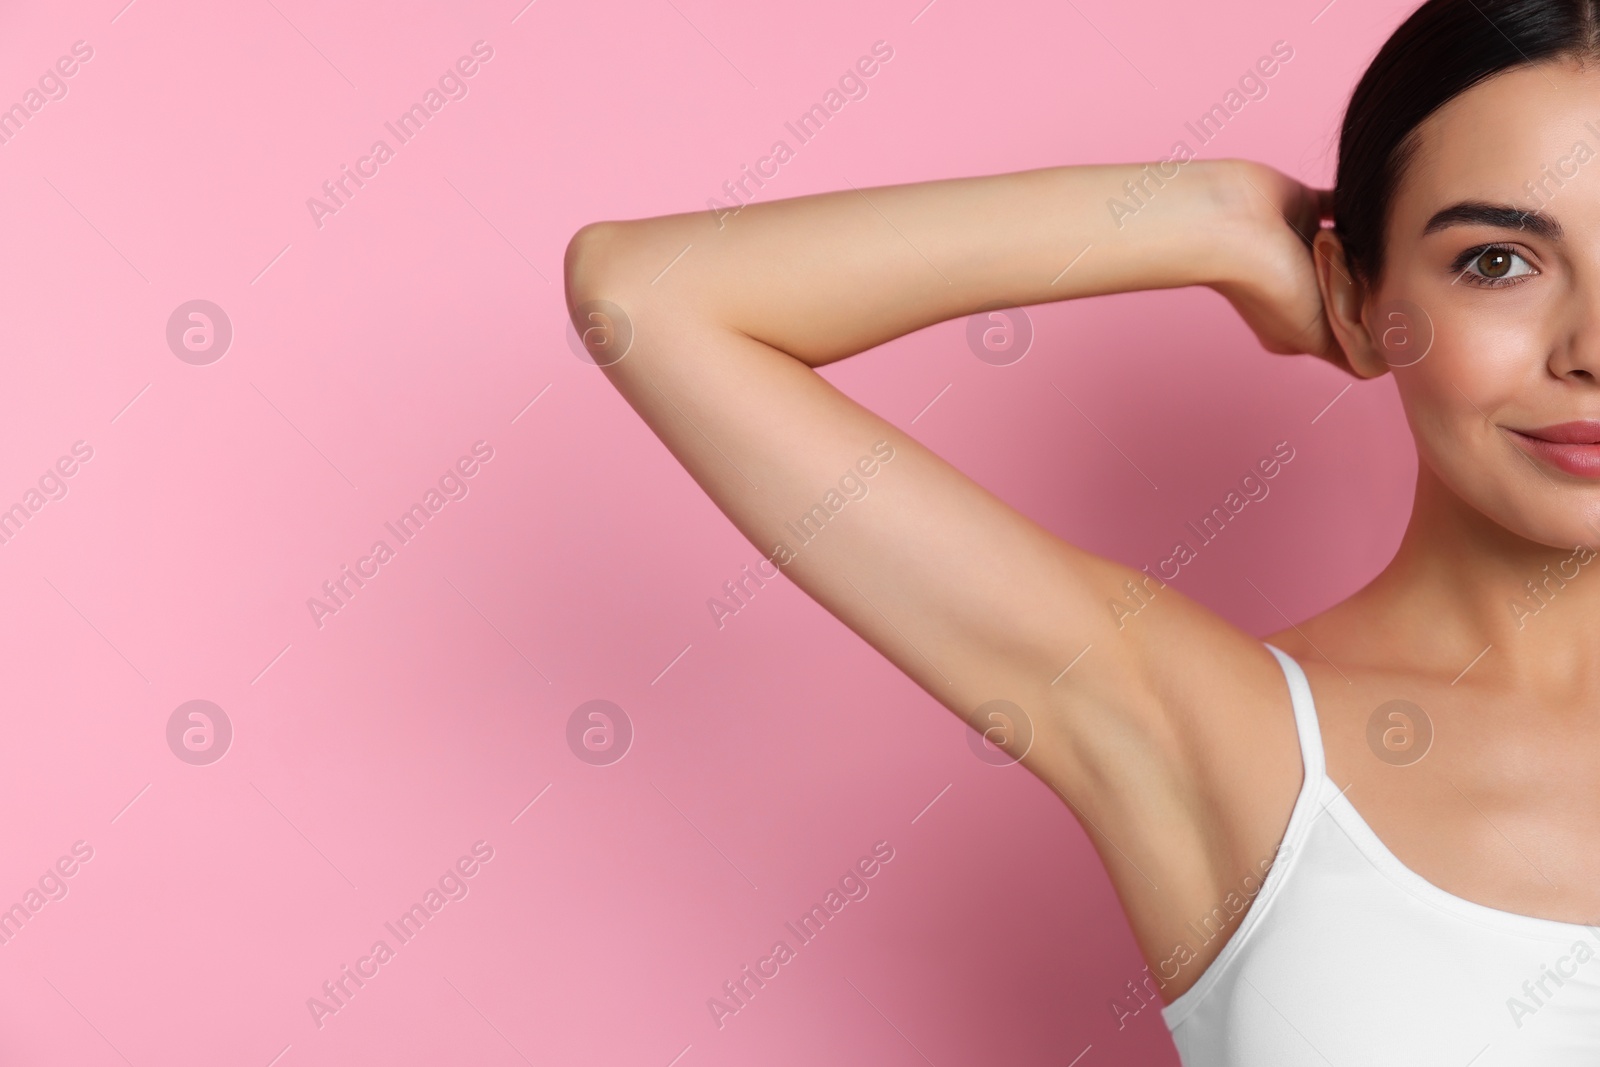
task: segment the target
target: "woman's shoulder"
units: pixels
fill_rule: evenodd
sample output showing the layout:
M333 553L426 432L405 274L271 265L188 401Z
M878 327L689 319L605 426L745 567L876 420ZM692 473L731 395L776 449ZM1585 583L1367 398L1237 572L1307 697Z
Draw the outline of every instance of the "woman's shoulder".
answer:
M1460 665L1433 655L1427 640L1419 640L1413 622L1399 612L1385 611L1377 598L1356 596L1263 639L1295 659L1307 677L1330 776L1339 784L1351 783L1365 773L1399 765L1404 754L1393 749L1401 741L1419 743L1431 736L1433 723L1447 696L1460 696L1460 688L1452 684L1472 657L1463 654Z

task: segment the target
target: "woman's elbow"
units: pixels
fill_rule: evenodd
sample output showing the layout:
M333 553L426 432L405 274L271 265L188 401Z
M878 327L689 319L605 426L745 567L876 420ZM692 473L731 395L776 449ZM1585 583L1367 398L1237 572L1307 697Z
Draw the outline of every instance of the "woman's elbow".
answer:
M628 227L626 222L598 221L581 226L569 240L565 251L563 268L565 292L570 310L590 299L605 295L604 291L616 284L615 275L623 243L622 232Z

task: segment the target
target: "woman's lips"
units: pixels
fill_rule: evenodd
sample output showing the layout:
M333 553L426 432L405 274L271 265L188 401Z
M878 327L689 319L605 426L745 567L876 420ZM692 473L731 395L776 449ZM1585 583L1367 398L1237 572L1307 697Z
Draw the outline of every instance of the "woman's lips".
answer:
M1583 478L1600 479L1600 421L1586 420L1570 422L1524 431L1510 430L1511 437L1529 454L1568 474Z

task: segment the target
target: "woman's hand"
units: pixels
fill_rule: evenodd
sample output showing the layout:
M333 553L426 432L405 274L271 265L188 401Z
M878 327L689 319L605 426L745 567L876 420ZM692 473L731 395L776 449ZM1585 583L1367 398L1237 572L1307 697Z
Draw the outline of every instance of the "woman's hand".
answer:
M1317 278L1311 242L1324 220L1332 217L1332 192L1306 186L1267 165L1241 160L1227 160L1217 187L1227 217L1238 220L1243 235L1242 260L1236 277L1210 284L1234 306L1267 350L1277 354L1313 354L1354 374L1330 327Z

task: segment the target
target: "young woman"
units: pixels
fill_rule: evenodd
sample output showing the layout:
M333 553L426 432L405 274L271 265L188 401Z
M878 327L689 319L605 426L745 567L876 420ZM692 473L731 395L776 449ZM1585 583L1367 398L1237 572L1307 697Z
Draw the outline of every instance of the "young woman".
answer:
M584 226L567 250L568 306L604 373L751 543L764 551L795 541L785 527L876 448L871 501L818 517L826 530L794 555L773 554L787 576L957 715L1000 741L1066 800L1097 847L1143 952L1186 1065L1600 1065L1600 581L1589 545L1600 543L1600 162L1600 17L1596 0L1428 0L1380 51L1350 100L1331 194L1247 161L1191 161L1119 229L1105 207L1142 166L1077 166L832 193L750 206L728 220L703 212ZM1200 284L1233 304L1269 352L1316 354L1365 379L1392 373L1419 452L1414 512L1393 562L1347 601L1260 642L1146 573L1064 544L812 371L911 331L993 307ZM1108 610L1130 584L1149 605L1132 618ZM1194 945L1194 917L1212 916L1225 934ZM994 707L1018 709L997 733Z

